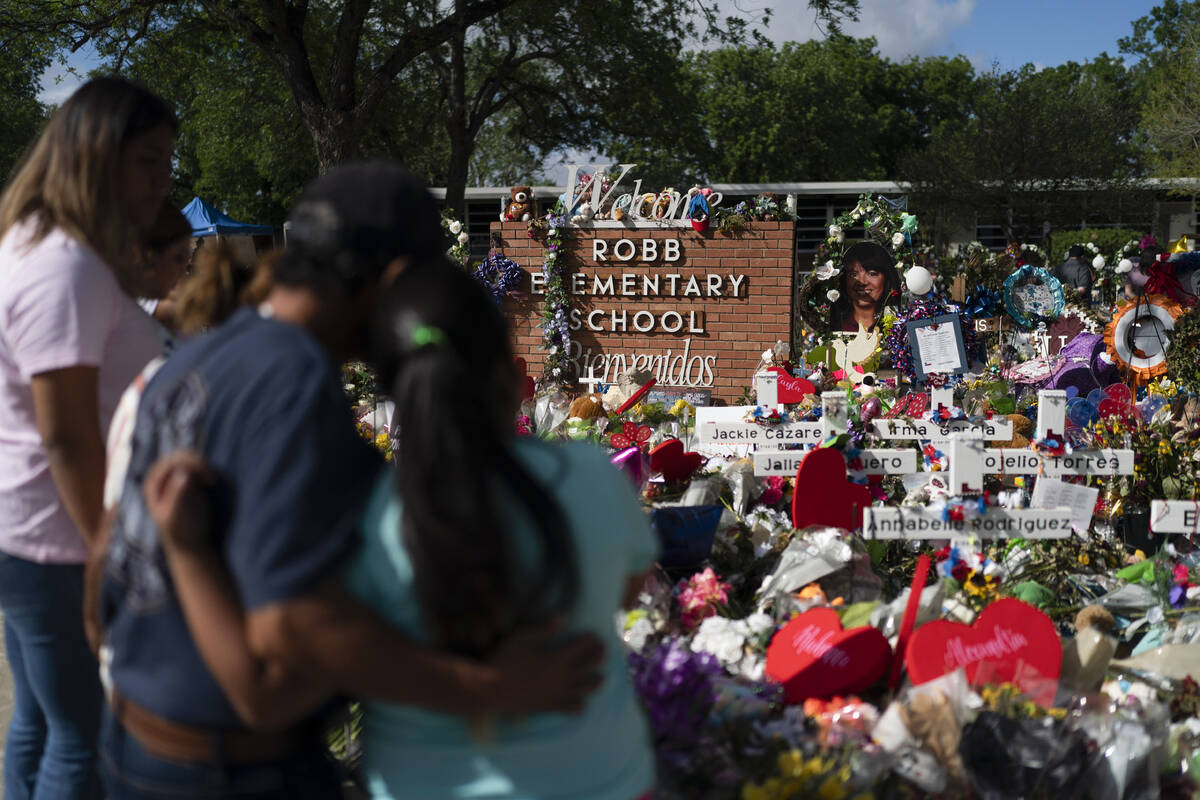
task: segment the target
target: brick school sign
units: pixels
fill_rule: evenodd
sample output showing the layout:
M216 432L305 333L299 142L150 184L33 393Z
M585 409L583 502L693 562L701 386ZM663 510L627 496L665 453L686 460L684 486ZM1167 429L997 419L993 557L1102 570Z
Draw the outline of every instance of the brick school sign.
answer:
M791 342L793 259L793 222L754 222L738 235L648 224L568 227L562 250L571 297L571 361L577 375L586 375L590 367L602 382L611 382L628 369L653 373L660 386L710 390L715 402L734 403L750 385L762 352L779 341ZM542 246L527 235L527 222L495 222L491 229L506 254L530 274L524 286L506 300L503 307L513 329L515 354L528 360L530 375L541 375L545 359L539 326L544 300Z

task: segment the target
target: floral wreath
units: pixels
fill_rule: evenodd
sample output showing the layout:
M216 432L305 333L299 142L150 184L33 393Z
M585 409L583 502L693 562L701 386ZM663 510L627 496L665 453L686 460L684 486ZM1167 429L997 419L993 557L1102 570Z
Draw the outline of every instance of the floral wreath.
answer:
M1147 294L1135 301L1129 301L1116 309L1104 335L1107 356L1116 364L1122 376L1139 386L1145 386L1151 379L1167 374L1169 354L1182 338L1174 333L1177 322L1184 314L1183 306L1166 296ZM1148 316L1157 319L1166 331L1165 351L1159 355L1147 357L1134 348L1129 338L1129 328L1139 318Z
M1034 243L1022 243L1017 254L1019 264L1027 263L1026 254L1032 253L1041 259L1041 264L1036 266L1046 267L1049 261L1049 255L1046 250Z
M506 257L503 252L498 249L493 248L475 270L473 274L474 278L490 291L495 301L499 303L512 291L518 287L524 278L525 272L516 262Z
M799 290L799 313L805 324L823 339L831 332L830 312L833 304L840 296L838 279L842 270L845 253L855 242L847 243L845 231L861 223L866 228L867 240L877 242L897 258L896 268L902 279L906 269L916 262L911 236L917 231L917 217L897 208L885 198L863 194L854 208L838 217L829 227L825 240L818 247L813 261L814 267Z
M1054 320L1063 313L1065 298L1061 283L1049 273L1046 269L1024 265L1012 273L1005 279L1003 287L1003 298L1005 309L1012 318L1023 327L1028 328L1039 322ZM1036 279L1048 288L1052 296L1054 304L1049 314L1042 315L1028 314L1014 303L1013 291L1017 283L1032 278Z
M1127 268L1122 262L1139 255L1141 251L1141 240L1137 239L1131 239L1114 253L1110 260L1111 264L1115 265L1114 270L1119 273L1129 272L1132 268L1132 262Z
M966 352L969 358L979 349L978 338L968 316L956 307L936 299L917 298L907 304L892 326L891 331L881 344L891 355L894 368L906 376L910 383L916 380L916 374L907 327L909 322L956 312L959 317ZM939 374L926 375L926 385L951 388L963 380L959 374Z

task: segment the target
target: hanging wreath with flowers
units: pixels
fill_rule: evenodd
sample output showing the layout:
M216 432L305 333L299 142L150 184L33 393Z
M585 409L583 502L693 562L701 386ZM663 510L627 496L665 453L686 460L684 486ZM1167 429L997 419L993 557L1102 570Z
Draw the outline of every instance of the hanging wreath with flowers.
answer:
M545 362L545 378L561 387L566 387L570 382L569 351L571 343L569 324L570 298L565 278L566 264L561 252L568 220L564 210L564 205L561 201L542 219L535 219L530 222L528 235L532 238L542 238L544 246L543 274L545 279L545 299L543 307L541 324L543 339L541 347L547 354Z
M1065 304L1064 292L1060 282L1050 274L1047 270L1029 265L1024 265L1016 270L1004 280L1003 295L1005 310L1022 327L1028 328L1039 322L1050 322L1062 314Z
M814 268L800 288L798 312L806 325L822 339L826 339L832 328L831 311L842 294L842 275L846 253L858 243L847 241L846 232L859 225L864 226L868 241L878 244L890 253L895 260L895 268L900 275L915 263L913 237L917 229L917 218L882 197L874 198L864 193L853 209L840 216L829 226L827 237L818 246L814 259ZM899 298L888 298L885 302L893 302Z
M524 277L524 270L514 261L508 258L499 249L493 248L475 270L473 274L475 279L488 289L497 303L501 302L512 291L519 287Z
M442 226L452 244L447 252L448 256L463 266L467 266L470 256L470 238L461 221L444 212L442 218Z
M1016 254L1019 265L1030 264L1036 267L1046 267L1049 261L1049 255L1043 248L1036 244L1032 243L1021 243Z

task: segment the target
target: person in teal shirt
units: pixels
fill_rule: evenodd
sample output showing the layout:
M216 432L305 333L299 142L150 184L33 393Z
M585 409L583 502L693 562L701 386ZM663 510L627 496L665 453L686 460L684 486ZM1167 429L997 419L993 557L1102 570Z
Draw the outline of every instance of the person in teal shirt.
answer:
M658 545L634 492L600 449L585 443L553 444L512 435L517 393L506 326L492 299L462 270L439 270L400 277L390 294L375 348L382 385L394 387L398 426L397 471L380 478L365 515L363 544L348 570L347 586L358 598L412 638L470 654L483 652L518 621L560 614L568 632L591 632L605 644L604 682L578 715L546 714L474 725L452 716L379 702L365 703L363 767L374 798L473 798L635 800L654 786L653 753L646 723L633 689L614 619L657 556Z

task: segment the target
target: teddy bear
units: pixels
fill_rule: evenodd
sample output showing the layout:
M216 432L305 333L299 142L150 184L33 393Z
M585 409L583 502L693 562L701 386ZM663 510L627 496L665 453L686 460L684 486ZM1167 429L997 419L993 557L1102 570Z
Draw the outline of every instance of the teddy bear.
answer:
M517 186L510 188L511 199L508 207L501 217L501 221L529 221L532 216L532 190L530 186Z
M580 396L573 401L568 412L568 419L581 419L588 420L603 416L605 412L602 396L597 392Z
M571 217L571 223L577 225L590 223L596 215L590 203L585 200L578 208L577 213Z

